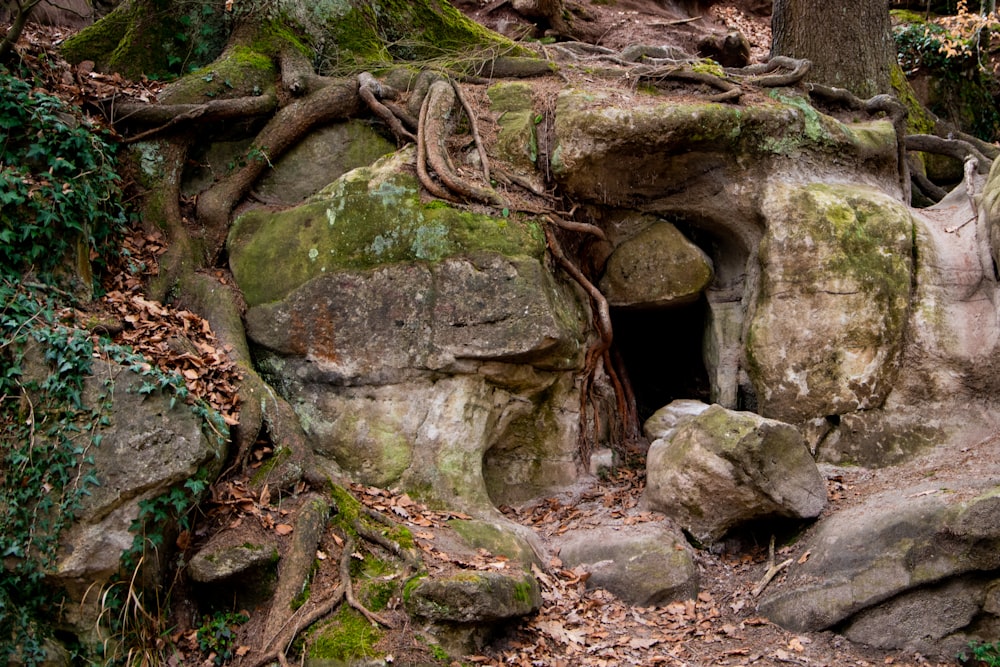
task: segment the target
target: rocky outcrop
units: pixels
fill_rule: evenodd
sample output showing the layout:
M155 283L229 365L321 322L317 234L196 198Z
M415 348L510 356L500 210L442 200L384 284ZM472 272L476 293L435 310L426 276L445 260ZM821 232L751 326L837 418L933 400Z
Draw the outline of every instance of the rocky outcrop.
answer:
M673 224L657 221L617 246L608 259L599 286L611 306L638 308L652 308L691 303L701 295L713 280L712 260L697 246L681 234Z
M687 403L680 407L686 414L675 420L654 416L658 423L667 423L666 436L654 440L647 455L647 485L643 498L644 505L674 519L700 542L711 545L731 529L747 521L774 516L809 518L817 517L826 505L826 485L806 447L804 439L795 427L750 413L729 411L715 404L694 415Z
M85 381L83 404L96 410L110 404L109 423L100 428L100 445L89 449L87 454L93 461L89 471L99 481L82 496L72 524L60 537L61 548L48 576L54 586L63 587L69 596L63 621L81 637L98 641L103 630L100 595L94 594L118 575L123 555L131 550L136 539L134 526L144 515L140 507L176 489L180 491L189 480L213 479L220 471L226 455L225 444L211 433L202 418L173 397L158 390L150 391L149 380L126 367L94 359L92 376ZM166 565L167 554L166 550L145 562L146 575L151 582L159 575L154 568ZM177 525L162 521L152 529L163 539L177 532ZM193 498L189 492L181 491L180 498Z
M771 590L759 605L762 612L781 626L797 631L811 631L843 626L846 636L883 648L906 649L954 655L953 647L964 645L966 638L962 633L947 641L955 631L969 627L974 619L989 620L996 611L985 602L1000 562L1000 495L995 487L971 481L946 484L933 483L882 493L856 507L841 511L823 521L800 547L811 556L793 567L786 581Z
M420 201L417 179L407 170L414 152L404 150L372 167L350 172L301 206L280 213L250 212L237 222L230 237L230 263L248 302L247 334L258 351L261 369L296 409L320 459L368 484L400 484L421 496L479 516L494 515L494 504L571 483L577 476L576 441L579 399L571 373L581 365L587 314L575 290L558 281L542 262L544 247L538 223L491 217ZM278 277L259 266L282 266Z
M768 186L762 208L768 226L759 248L760 283L746 338L747 371L754 386L761 414L795 424L814 418L881 407L895 379L910 303L912 265L912 221L905 206L877 189L858 185L811 184L803 186L777 181Z

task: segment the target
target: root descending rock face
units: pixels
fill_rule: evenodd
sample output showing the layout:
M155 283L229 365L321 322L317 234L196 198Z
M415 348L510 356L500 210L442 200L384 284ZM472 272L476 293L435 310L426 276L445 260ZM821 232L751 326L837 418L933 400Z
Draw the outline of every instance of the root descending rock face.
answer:
M248 337L257 346L262 369L296 409L317 453L368 484L401 484L424 496L477 515L495 513L483 474L483 456L494 447L506 468L491 487L549 489L575 480L578 394L571 375L582 363L587 314L574 291L557 280L542 263L544 246L536 224L461 211L438 202L423 204L411 171L413 150L405 150L373 166L348 173L301 206L281 213L252 212L239 220L230 238L230 263L250 306L246 316ZM544 432L524 425L545 424Z

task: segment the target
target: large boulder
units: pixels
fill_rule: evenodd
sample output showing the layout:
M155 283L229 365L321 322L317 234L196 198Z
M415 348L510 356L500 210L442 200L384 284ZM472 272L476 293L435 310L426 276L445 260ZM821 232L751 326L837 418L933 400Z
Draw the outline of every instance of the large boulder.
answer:
M96 410L110 404L109 423L100 428L100 445L89 449L88 456L93 460L91 472L98 481L81 499L72 522L60 537L61 547L47 576L53 585L65 589L70 603L65 606L64 623L80 638L87 641L96 640L103 627L100 590L118 575L123 555L132 549L136 539L134 524L143 517L142 506L195 479L215 479L226 457L225 441L211 433L203 418L167 393L150 390L149 379L123 366L94 359L92 376L85 381L83 404ZM165 551L148 560L146 572L150 581L155 580L154 564L165 565L168 555ZM177 530L177 526L164 523L148 527L164 538ZM180 497L191 497L185 490Z
M884 648L950 651L952 646L940 640L969 625L974 618L992 616L987 593L1000 561L1000 490L976 481L950 480L879 493L856 507L840 511L821 522L799 547L811 555L793 566L786 580L772 587L759 608L770 619L792 631L817 631L837 626L844 627L847 636Z
M647 227L626 241L619 244L609 258L599 286L611 306L646 308L688 304L697 299L713 280L712 260L697 246L690 241L671 223L659 222Z
M646 507L663 513L675 520L698 540L707 544L717 541L733 528L748 521L773 516L812 518L818 516L826 504L826 484L796 427L750 413L731 411L714 404L698 414L688 414L677 422L669 438L659 438L651 444L647 457L647 484L642 501Z
M967 448L993 436L1000 427L995 410L984 408L1000 390L1000 307L1000 299L991 250L991 230L1000 225L1000 211L996 204L1000 190L1000 173L995 168L984 189L983 204L975 211L966 190L983 188L983 177L973 174L971 183L963 183L939 203L929 208L912 210L916 261L913 292L900 368L891 384L892 388L881 408L841 415L839 427L822 440L816 456L825 461L876 466L894 465L935 447L951 444Z
M280 212L250 211L237 220L229 239L231 267L248 304L246 329L265 375L296 409L320 461L332 474L341 469L367 484L400 484L417 495L482 517L495 516L494 503L571 484L576 478L579 398L572 374L582 363L588 313L577 290L557 280L543 264L545 245L538 223L463 211L438 202L423 203L413 169L414 151L408 149L344 176L298 207Z
M755 387L761 414L792 423L880 407L893 384L910 306L913 222L905 205L868 186L816 183L803 186L776 180L770 187L762 205L768 228L759 250L760 284L746 339L747 370Z
M692 549L679 531L660 521L629 526L608 526L566 532L559 540L559 557L567 567L582 566L590 575L586 582L587 588L603 588L629 604L644 607L663 605L675 601L695 598L698 592L699 576Z

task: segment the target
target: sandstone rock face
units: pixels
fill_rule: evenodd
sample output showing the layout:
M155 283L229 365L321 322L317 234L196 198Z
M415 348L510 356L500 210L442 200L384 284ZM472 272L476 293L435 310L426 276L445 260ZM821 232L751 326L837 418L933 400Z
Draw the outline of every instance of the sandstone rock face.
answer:
M768 228L759 250L761 269L760 286L746 341L750 377L756 387L761 414L795 424L821 416L847 413L881 406L894 381L910 304L912 261L912 222L905 206L870 187L812 184L805 187L778 181L771 185L763 205Z
M572 531L565 534L560 541L559 557L567 567L583 566L590 575L586 584L588 588L604 588L629 604L644 607L662 605L679 600L693 599L698 593L698 570L693 558L693 551L680 532L662 523L646 523L632 526L618 526Z
M522 82L496 84L487 89L493 111L500 114L498 121L500 129L497 139L496 150L499 156L526 174L531 175L537 173L535 168L538 156L538 147L536 127L536 115L533 109L533 88Z
M278 214L251 212L239 220L230 237L230 263L250 306L246 316L248 337L257 348L262 371L294 406L319 456L368 484L401 484L419 495L480 516L495 514L494 504L571 483L577 476L576 443L579 399L571 373L581 365L588 314L575 290L555 278L542 263L544 246L538 225L421 203L416 179L406 170L414 152L403 151L371 167L348 173L301 206ZM283 267L278 279L257 267L273 264Z
M743 522L769 516L808 518L817 517L826 505L826 485L796 427L750 413L729 411L719 406L711 406L699 414L679 419L670 437L654 440L647 455L647 485L643 498L644 505L671 517L701 542L709 544L724 536L726 532Z
M83 637L93 638L100 630L100 596L92 595L118 573L122 555L132 547L136 534L129 529L140 516L140 503L154 499L195 478L210 479L220 471L226 454L225 446L219 439L207 436L205 423L186 406L157 391L152 393L141 391L147 379L121 366L94 359L93 376L85 382L84 405L97 406L109 400L111 404L110 425L101 428L101 444L87 452L93 459L93 473L100 483L83 496L74 521L61 536L62 549L58 552L50 576L54 584L65 588L73 602L67 605L66 621ZM110 394L103 383L104 378L110 380Z
M671 223L661 222L651 225L626 241L618 245L608 259L599 287L611 306L646 308L680 305L692 302L706 289L713 279L712 261L700 248L689 241Z
M903 362L882 409L843 415L840 427L821 442L817 456L836 463L851 462L869 466L892 465L947 442L966 448L991 437L999 428L994 409L984 409L1000 389L997 353L1000 348L1000 314L997 285L992 261L989 230L997 224L996 195L1000 176L995 169L986 185L978 217L973 210L963 183L934 207L911 211L915 226L915 288L907 325ZM983 188L982 177L974 176L972 187Z
M996 611L984 608L993 571L1000 565L1000 533L998 520L1000 497L996 488L970 481L966 486L948 484L947 494L938 483L881 493L860 506L841 511L820 523L802 547L811 553L809 560L793 567L786 581L773 588L761 602L760 611L784 627L798 631L819 630L845 623L847 636L887 648L941 649L940 639L961 628L982 612L988 617ZM918 614L911 614L918 607L924 609Z

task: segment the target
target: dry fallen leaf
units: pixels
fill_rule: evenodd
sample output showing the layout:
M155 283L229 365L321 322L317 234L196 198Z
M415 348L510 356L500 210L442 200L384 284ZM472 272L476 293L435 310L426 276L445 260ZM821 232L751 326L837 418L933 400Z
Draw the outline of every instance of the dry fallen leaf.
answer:
M277 534L282 536L287 535L293 532L293 526L286 524L278 524L273 528Z

